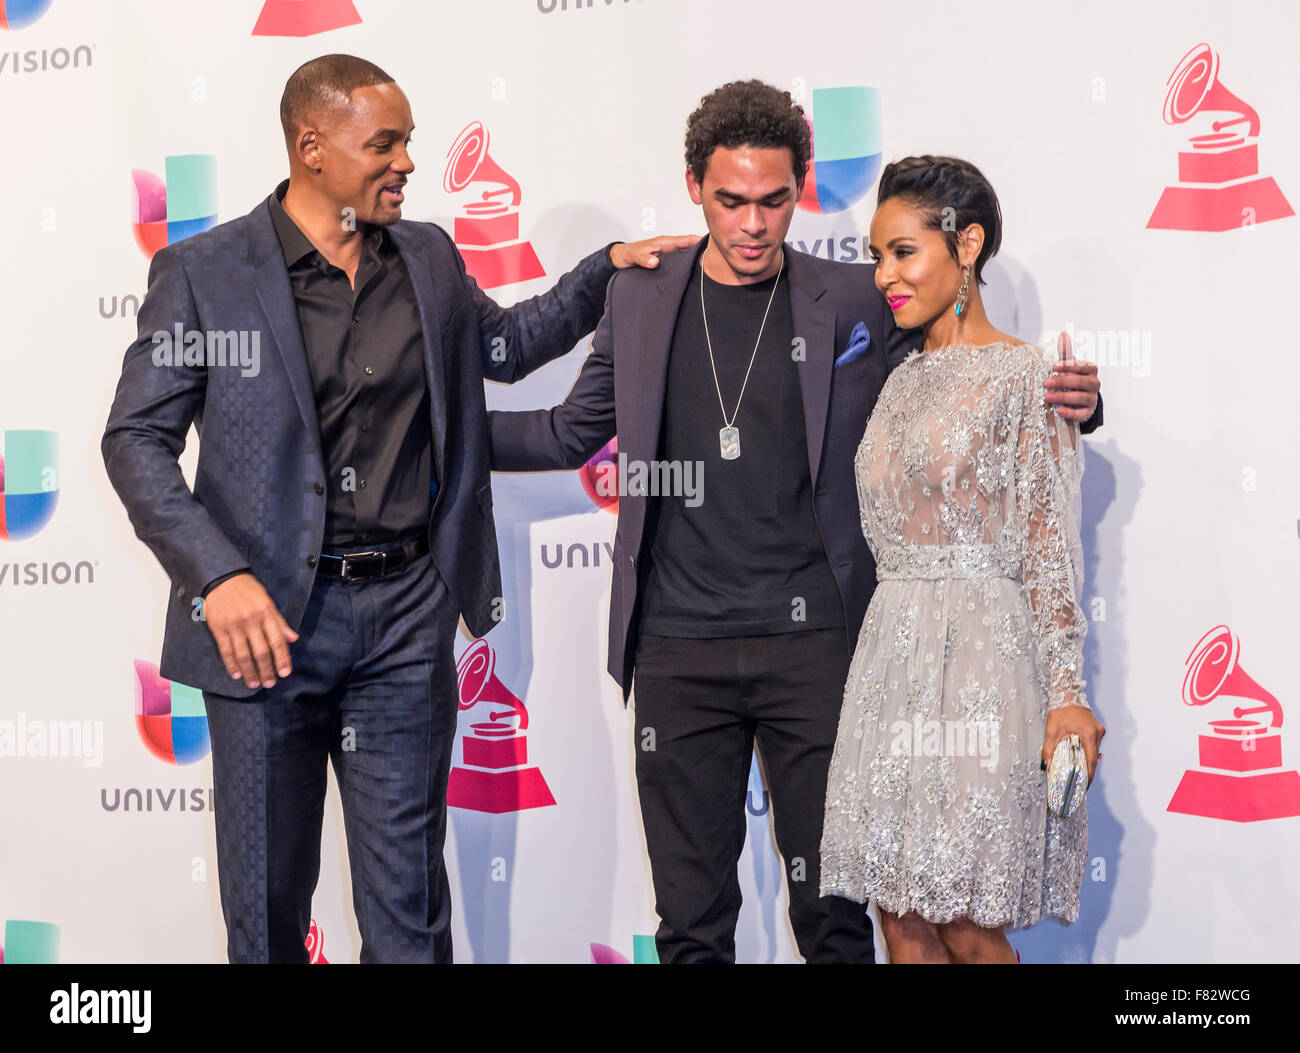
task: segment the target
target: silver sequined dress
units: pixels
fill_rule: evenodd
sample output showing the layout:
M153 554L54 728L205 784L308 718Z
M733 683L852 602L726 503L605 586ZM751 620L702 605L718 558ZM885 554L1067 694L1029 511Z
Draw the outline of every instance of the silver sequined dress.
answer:
M850 668L829 776L821 855L821 893L867 900L896 915L912 911L935 923L965 916L983 926L1025 927L1048 915L1074 921L1086 858L1086 806L1062 822L1046 812L1046 776L1039 770L1047 710L1072 701L1086 705L1081 654L1086 625L1079 603L1082 563L1079 529L1079 491L1083 455L1078 429L1045 405L1043 384L1053 355L1032 345L992 344L913 352L889 375L854 460L863 530L876 559L879 583L865 617Z

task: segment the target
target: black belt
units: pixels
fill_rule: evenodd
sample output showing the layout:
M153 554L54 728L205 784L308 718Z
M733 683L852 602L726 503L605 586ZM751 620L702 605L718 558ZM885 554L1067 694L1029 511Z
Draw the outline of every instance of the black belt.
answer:
M392 543L381 548L358 551L343 549L321 551L318 573L347 582L376 578L398 570L428 552L427 536L422 535L405 541Z

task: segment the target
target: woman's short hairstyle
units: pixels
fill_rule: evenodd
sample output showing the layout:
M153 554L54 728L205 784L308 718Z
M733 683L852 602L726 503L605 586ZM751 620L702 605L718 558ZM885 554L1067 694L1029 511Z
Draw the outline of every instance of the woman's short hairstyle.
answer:
M925 155L907 157L886 166L879 181L877 206L896 196L921 211L927 228L942 231L954 261L958 258L959 233L975 222L983 228L984 242L974 265L974 273L978 284L984 284L981 276L984 265L998 250L1001 241L1002 223L999 201L991 185L979 169L969 162L955 157Z

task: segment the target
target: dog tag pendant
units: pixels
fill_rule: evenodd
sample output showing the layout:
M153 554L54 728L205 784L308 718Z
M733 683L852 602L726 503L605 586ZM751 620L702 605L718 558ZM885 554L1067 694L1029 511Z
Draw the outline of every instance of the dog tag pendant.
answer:
M723 460L734 460L740 456L740 439L738 427L728 426L720 429L719 433L721 456Z

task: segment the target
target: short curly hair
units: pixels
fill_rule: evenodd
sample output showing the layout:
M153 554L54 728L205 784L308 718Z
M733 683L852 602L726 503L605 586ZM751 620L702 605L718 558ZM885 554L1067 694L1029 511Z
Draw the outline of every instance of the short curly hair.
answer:
M702 184L709 159L717 147L732 149L744 146L759 148L787 148L791 152L796 183L802 186L812 153L811 132L803 110L787 92L759 80L729 82L705 96L688 120L685 143L685 162L698 182Z

